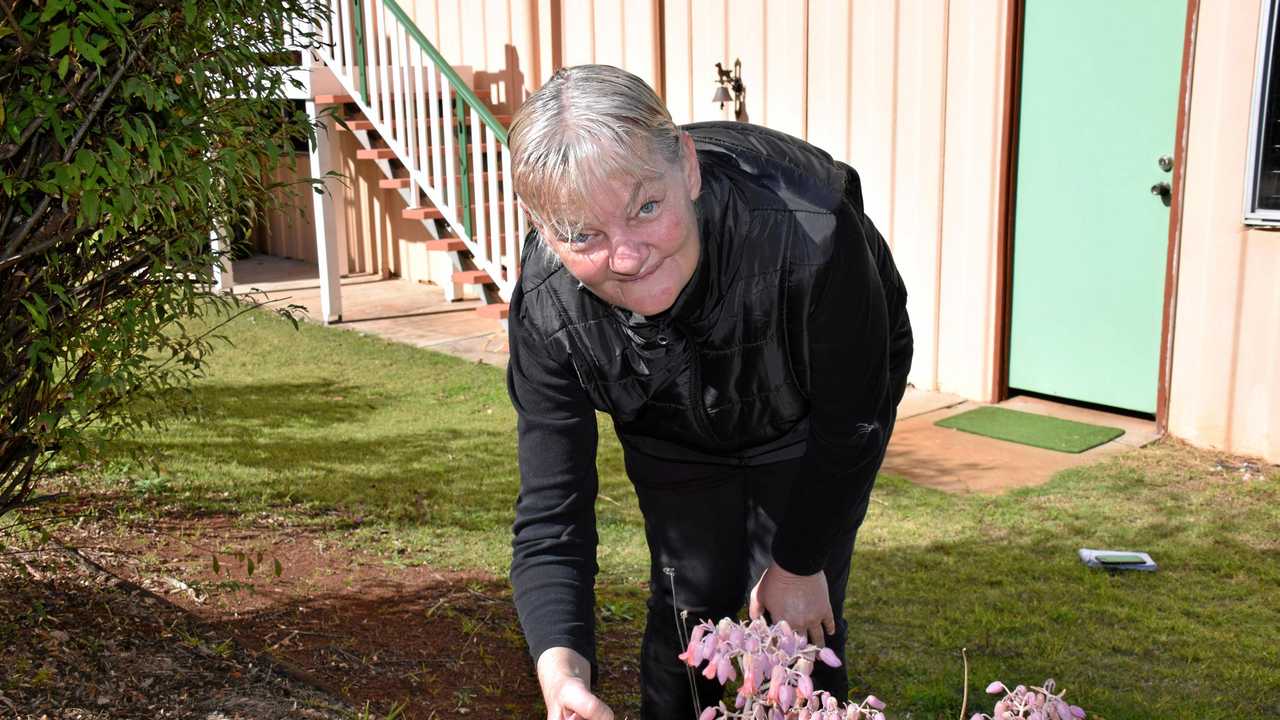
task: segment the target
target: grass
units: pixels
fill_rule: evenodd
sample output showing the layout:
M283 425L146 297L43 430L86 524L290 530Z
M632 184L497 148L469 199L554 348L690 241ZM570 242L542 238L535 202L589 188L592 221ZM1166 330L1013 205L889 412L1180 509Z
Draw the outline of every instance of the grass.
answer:
M1031 684L1053 676L1071 700L1106 718L1255 718L1280 716L1280 472L1251 476L1215 465L1220 456L1164 441L1151 448L1061 474L1045 485L996 497L948 495L882 476L859 540L846 615L853 630L849 658L856 693L875 693L890 703L891 718L957 718L962 692L961 648L971 663L970 694L991 709L981 690L991 679ZM105 477L183 510L273 514L316 525L398 561L506 573L516 480L515 423L500 370L348 332L304 324L300 331L269 315L256 312L228 328L236 347L217 352L195 393L196 416L176 418L165 432L134 441L159 455L161 473L146 473L125 464L123 451ZM644 611L634 589L648 570L642 523L608 419L601 417L600 589L604 628L643 623ZM1162 567L1156 574L1110 574L1085 568L1074 555L1079 546L1147 550Z

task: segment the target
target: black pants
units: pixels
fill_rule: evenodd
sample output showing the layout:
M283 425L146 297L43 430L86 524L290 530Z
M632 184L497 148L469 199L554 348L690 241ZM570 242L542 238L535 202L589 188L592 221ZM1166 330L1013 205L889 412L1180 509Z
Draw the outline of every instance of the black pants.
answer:
M676 657L684 650L677 627L677 612L686 611L684 638L699 621L739 615L750 591L771 562L771 544L777 525L785 511L799 460L749 467L669 462L632 452L626 456L627 471L635 487L644 518L651 559L650 597L641 658L641 717L645 720L695 719L703 708L719 703L723 687L693 672L697 700L692 696L688 667ZM843 700L849 691L844 663L847 628L842 612L856 532L865 515L874 478L884 450L862 477L850 479L865 488L850 531L836 541L825 567L837 632L824 639L843 661L838 669L816 663L812 676L815 686Z

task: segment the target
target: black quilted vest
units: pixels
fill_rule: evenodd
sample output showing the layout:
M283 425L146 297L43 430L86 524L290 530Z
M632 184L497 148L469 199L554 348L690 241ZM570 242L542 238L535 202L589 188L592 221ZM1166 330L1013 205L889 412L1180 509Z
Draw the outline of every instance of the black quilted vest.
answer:
M699 123L683 128L694 138L702 173L701 193L696 202L702 245L698 267L672 309L657 316L641 317L601 301L561 267L535 231L527 238L518 290L521 321L554 360L572 368L596 408L611 415L623 446L665 459L742 464L770 462L802 456L807 432L808 398L808 318L833 242L867 242L860 223L861 193L855 172L816 148L766 128L736 123Z

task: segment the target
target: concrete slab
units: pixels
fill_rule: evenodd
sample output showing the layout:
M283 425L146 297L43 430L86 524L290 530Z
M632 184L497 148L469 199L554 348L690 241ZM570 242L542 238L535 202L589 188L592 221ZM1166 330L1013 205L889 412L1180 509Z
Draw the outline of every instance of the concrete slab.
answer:
M965 402L965 398L945 393L923 391L912 386L908 386L902 400L898 406L898 416L899 421L927 413L956 406Z
M1126 433L1112 442L1135 448L1142 447L1158 439L1161 435L1157 432L1155 421L1089 409L1029 396L1017 396L997 404L1001 407L1063 419L1123 429Z
M1068 468L1093 463L1112 455L1134 449L1135 445L1116 440L1078 454L1059 452L986 437L934 425L938 420L979 407L979 403L966 402L907 418L898 422L881 471L902 477L919 484L951 492L976 492L997 494L1012 489L1042 484L1057 473ZM1100 413L1084 421L1124 428L1131 419ZM1041 406L1017 402L1016 409L1041 413ZM1063 415L1069 414L1067 410L1053 409ZM1079 416L1068 419L1083 419Z
M507 361L506 335L499 321L477 316L474 310L482 304L479 300L445 301L442 288L369 274L356 274L341 278L342 292L342 322L332 326L356 331L505 368ZM297 260L260 255L234 262L235 292L238 296L254 293L276 305L297 304L308 308L307 318L312 321L319 314L320 292L316 264Z

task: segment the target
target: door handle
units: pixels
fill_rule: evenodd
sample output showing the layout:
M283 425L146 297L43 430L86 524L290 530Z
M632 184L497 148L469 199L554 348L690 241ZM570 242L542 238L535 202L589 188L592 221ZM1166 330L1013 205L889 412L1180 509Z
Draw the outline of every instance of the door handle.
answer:
M1163 204L1167 207L1171 207L1171 185L1167 182L1159 182L1151 187L1151 194L1160 197Z
M1168 155L1160 156L1157 161L1160 169L1166 172L1171 172L1173 168L1173 157Z

